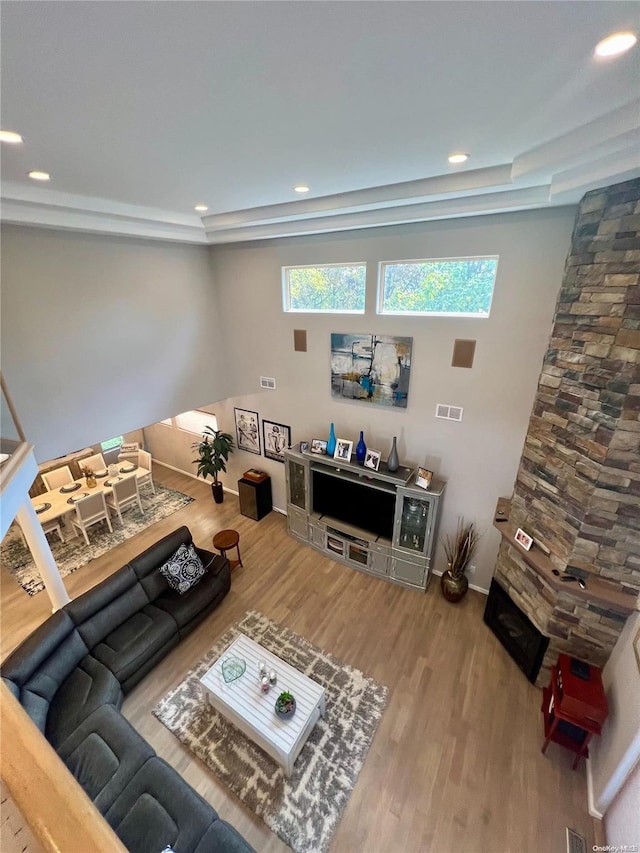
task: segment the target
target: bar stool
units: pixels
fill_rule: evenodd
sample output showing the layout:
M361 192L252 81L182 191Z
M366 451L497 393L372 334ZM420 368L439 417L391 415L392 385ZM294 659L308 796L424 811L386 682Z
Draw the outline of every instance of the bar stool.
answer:
M212 541L213 547L219 551L222 556L226 556L226 552L231 549L236 548L238 560L229 560L231 570L239 565L243 567L239 546L239 534L236 530L230 529L224 529L215 534Z

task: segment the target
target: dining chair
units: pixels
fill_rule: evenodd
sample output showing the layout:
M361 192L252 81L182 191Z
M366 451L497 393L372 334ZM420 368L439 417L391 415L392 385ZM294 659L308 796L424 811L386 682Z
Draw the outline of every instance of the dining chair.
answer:
M100 452L89 457L79 460L79 465L83 468L90 468L94 473L108 469L103 456Z
M74 478L68 465L63 467L54 469L41 475L47 491L51 491L67 484L74 482Z
M112 494L106 495L105 500L108 507L117 513L121 524L123 524L121 511L127 507L137 503L141 513L145 514L140 500L137 477L132 476L119 481L115 482L112 488Z
M87 544L90 545L90 541L87 533L87 527L105 519L111 533L113 529L109 512L105 500L104 492L100 491L96 493L80 499L75 503L76 517L71 517L71 522L76 531L81 531Z
M149 485L151 488L154 495L156 494L152 476L152 454L144 450L138 450L138 463L139 467L146 469L149 473L137 478L138 486L140 487Z

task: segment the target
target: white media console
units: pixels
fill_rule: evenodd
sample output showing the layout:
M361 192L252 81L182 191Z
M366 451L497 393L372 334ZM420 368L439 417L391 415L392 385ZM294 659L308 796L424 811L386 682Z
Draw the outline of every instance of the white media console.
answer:
M437 536L438 516L446 483L434 479L428 491L414 485L415 473L413 469L402 467L392 474L384 462L378 471L323 455L301 452L298 445L285 452L288 528L292 536L310 545L330 557L354 568L405 586L425 590L429 581Z

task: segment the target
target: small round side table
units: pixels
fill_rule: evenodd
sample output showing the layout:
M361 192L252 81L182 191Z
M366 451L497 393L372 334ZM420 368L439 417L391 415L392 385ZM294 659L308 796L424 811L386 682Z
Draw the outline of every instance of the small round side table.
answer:
M212 541L213 547L219 551L222 556L226 556L226 552L231 549L236 548L238 560L229 560L231 569L237 566L243 566L239 546L239 534L236 530L230 529L224 529L215 534Z

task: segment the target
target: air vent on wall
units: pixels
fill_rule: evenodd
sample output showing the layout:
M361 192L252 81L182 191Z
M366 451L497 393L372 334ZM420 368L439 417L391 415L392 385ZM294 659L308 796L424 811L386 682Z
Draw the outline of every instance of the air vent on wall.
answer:
M260 387L264 389L272 390L276 390L276 382L275 378L260 376Z
M436 417L438 418L450 420L458 422L462 421L463 413L463 408L444 404L437 404L436 411Z

